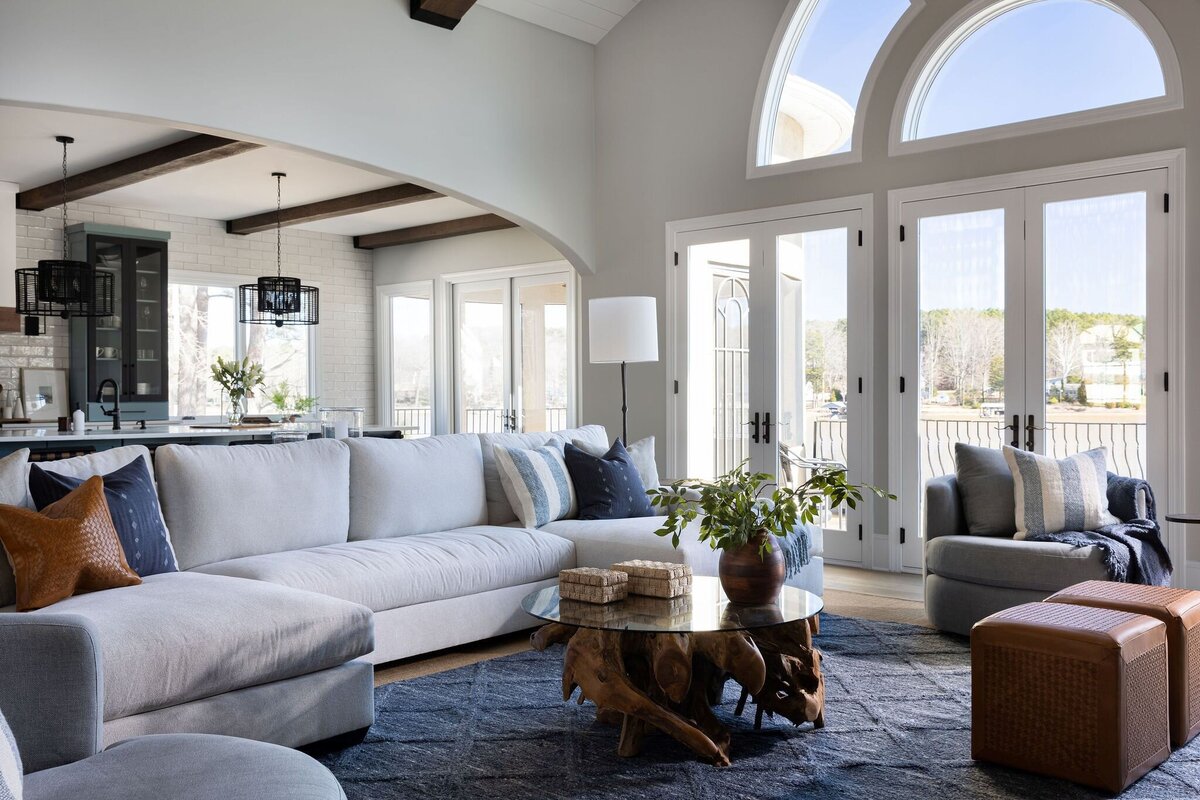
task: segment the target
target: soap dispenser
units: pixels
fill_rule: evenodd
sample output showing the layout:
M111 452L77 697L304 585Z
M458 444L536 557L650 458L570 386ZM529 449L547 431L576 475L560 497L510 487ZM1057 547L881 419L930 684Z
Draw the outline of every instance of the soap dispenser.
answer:
M72 431L76 433L85 433L85 417L84 413L81 409L79 403L76 403L74 411L72 415Z

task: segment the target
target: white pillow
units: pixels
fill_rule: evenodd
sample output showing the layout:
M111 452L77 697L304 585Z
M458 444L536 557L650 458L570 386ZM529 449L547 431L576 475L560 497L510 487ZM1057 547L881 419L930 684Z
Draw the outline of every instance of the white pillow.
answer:
M1107 448L1099 448L1076 454L1060 460L1006 446L1002 449L1014 480L1015 515L1017 530L1014 538L1019 539L1064 531L1090 531L1119 521L1110 513L1107 495Z
M651 436L637 441L626 447L645 489L657 489L660 485L655 456L655 437ZM609 446L582 439L573 439L570 444L590 455L596 457L602 457L608 452Z
M27 449L21 449L0 459L0 504L9 505L32 509L33 505L28 488L28 457L31 452ZM0 545L0 608L14 604L16 596L15 581L6 551Z
M523 527L537 528L550 522L574 516L577 512L577 503L574 488L559 445L551 444L529 450L495 446L494 451L503 490Z
M23 767L15 738L1 712L0 715L0 797L10 797L14 800L21 800L23 792Z

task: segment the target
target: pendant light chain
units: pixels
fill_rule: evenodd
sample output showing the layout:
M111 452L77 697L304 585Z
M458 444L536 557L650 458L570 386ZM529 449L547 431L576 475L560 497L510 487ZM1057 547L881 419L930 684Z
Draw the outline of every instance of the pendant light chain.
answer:
M277 277L282 277L281 258L281 182L283 175L276 172L277 186L277 216L276 220L277 240Z
M63 149L62 168L62 250L61 258L67 259L67 248L68 242L67 229L68 225L67 216L67 179L68 175L67 156L67 148L68 142L63 138L62 145Z

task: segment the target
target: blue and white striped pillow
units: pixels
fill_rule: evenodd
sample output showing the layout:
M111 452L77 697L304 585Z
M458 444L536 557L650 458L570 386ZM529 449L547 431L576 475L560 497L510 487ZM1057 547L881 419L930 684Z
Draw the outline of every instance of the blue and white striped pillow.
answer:
M561 442L528 450L495 446L494 451L502 486L514 512L524 527L536 528L553 521L574 516L578 510L575 491L562 454Z
M1107 492L1107 448L1099 448L1076 454L1060 460L1005 446L1004 455L1014 479L1015 516L1017 525L1016 540L1064 531L1088 531L1119 522L1109 511Z
M21 800L22 796L23 773L22 764L15 739L9 726L0 712L0 799L7 800Z

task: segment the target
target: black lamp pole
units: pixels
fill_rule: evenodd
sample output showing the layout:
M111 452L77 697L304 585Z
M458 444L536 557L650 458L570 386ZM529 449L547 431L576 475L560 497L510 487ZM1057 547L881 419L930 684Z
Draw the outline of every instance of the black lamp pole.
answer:
M622 360L621 367L622 407L621 405L622 417L622 444L627 447L628 445L627 422L627 412L628 408L627 404L626 383L626 362Z

